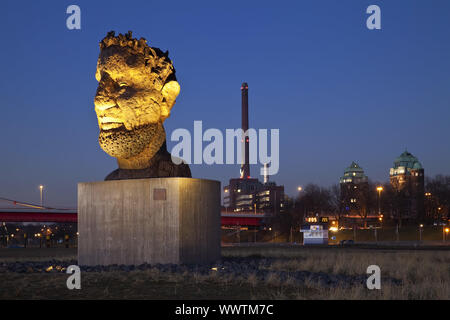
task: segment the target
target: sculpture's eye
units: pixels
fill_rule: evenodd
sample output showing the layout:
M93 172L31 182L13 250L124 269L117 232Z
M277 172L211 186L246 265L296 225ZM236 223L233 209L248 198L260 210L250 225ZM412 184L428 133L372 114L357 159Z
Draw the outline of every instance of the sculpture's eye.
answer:
M121 87L125 87L128 86L127 83L123 82L119 83L120 88Z

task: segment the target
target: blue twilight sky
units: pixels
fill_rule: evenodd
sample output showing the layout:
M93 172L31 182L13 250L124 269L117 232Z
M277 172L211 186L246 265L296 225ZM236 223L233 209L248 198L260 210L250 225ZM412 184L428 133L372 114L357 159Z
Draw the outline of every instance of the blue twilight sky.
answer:
M1 48L0 53L0 151L0 196L39 203L38 184L45 185L46 204L76 206L76 186L78 182L100 180L117 167L116 162L101 150L97 141L98 130L93 101L97 85L94 75L99 51L98 42L111 30L123 33L131 29L135 37L145 37L150 45L169 51L182 89L172 114L165 124L168 135L176 128L193 129L193 120L203 120L203 128L238 128L240 124L240 85L245 80L249 85L250 126L256 128L280 128L280 172L272 179L285 186L288 194L294 194L297 186L311 182L326 186L336 183L346 167L355 159L373 180L386 181L392 161L406 148L420 159L427 175L450 174L450 89L450 0L416 1L315 0L303 1L63 1L1 1L0 5ZM220 180L223 184L239 174L239 165L191 165L193 176ZM381 6L382 30L369 31L366 27L366 9L371 3ZM67 30L66 25L66 7L74 3L81 7L81 30ZM252 167L253 176L259 167ZM168 142L169 150L175 143Z

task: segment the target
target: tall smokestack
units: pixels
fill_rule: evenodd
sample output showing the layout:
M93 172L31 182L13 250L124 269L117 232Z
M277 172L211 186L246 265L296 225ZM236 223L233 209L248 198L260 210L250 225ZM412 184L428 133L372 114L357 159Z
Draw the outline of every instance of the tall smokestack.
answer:
M242 104L242 129L245 134L249 128L248 111L248 85L245 81L241 86ZM241 165L241 178L246 179L250 178L249 154L249 137L245 135L245 157L244 161Z
M266 163L264 163L264 184L268 183L269 181L268 168L268 164Z

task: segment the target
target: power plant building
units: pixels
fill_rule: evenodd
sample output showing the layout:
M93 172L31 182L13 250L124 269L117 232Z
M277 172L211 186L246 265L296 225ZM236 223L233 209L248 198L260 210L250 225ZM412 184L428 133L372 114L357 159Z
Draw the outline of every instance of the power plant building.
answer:
M245 153L242 160L240 172L240 178L233 178L229 180L229 185L224 187L224 206L227 212L244 213L252 212L265 213L270 215L275 214L284 210L284 186L278 186L273 182L269 182L267 173L264 176L264 183L262 183L256 178L251 178L250 172L249 153L249 137L245 135L244 146ZM249 129L249 119L248 112L249 108L248 101L248 84L244 82L241 86L242 108L242 129L244 133Z

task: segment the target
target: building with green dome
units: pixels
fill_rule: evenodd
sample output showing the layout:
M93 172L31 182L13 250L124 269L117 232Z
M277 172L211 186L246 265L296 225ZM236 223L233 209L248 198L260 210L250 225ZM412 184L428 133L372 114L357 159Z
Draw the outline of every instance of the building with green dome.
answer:
M349 167L344 170L344 175L340 178L340 182L341 212L345 212L345 214L350 215L361 215L366 209L366 197L368 190L369 186L368 182L368 178L365 174L363 169L357 163L353 161Z
M397 210L393 214L395 219L404 220L419 221L423 219L424 215L424 169L418 159L411 153L405 150L400 156L395 159L394 165L390 170L390 182L392 187L395 192L397 205Z
M400 156L396 158L394 162L394 166L390 170L390 177L403 176L418 176L424 171L421 164L416 157L409 152L405 150Z
M367 177L364 173L364 171L357 163L353 161L350 166L345 169L343 177L340 178L340 183L342 184L351 183L358 184L366 182L368 182L368 178Z

